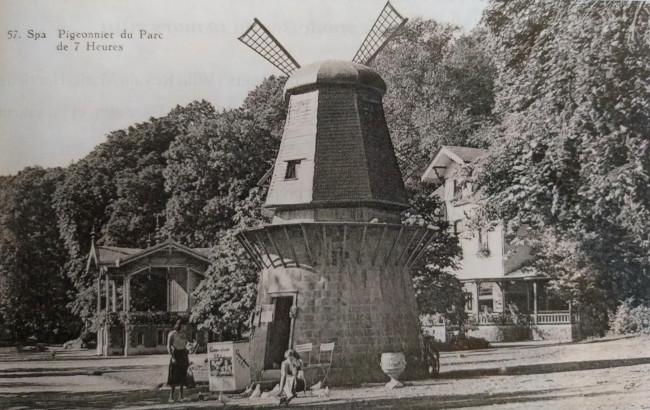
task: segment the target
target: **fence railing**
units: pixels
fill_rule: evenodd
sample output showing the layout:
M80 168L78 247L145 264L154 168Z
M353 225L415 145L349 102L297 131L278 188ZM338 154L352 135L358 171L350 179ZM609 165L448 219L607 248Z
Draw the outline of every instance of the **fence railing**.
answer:
M469 323L481 325L497 325L495 324L506 325L545 324L566 324L579 323L579 315L568 311L542 311L537 313L537 321L534 314L528 314L513 315L502 313L479 313L478 316L474 314L469 314L468 321Z

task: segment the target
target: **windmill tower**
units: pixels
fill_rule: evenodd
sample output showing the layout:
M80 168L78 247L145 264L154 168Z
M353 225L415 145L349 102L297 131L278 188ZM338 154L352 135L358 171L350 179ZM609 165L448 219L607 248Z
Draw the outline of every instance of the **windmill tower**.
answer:
M328 381L337 384L387 380L380 367L381 352L420 353L419 322L409 269L435 235L434 231L421 227L408 227L400 224L400 212L407 208L407 196L392 145L382 106L386 85L377 72L367 66L406 21L388 2L352 61L326 60L302 67L257 19L239 39L289 76L284 91L288 114L266 201L262 209L273 217L271 224L240 232L238 238L261 270L250 348L252 377L257 380L277 377L284 351L301 344L312 343L316 354L320 343L336 342Z

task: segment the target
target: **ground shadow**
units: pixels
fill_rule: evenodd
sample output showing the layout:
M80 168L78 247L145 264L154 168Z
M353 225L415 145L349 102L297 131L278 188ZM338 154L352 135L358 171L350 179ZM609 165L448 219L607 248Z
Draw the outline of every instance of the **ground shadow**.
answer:
M160 390L149 390L145 390L110 392L87 392L77 393L55 392L42 392L15 394L0 394L0 400L3 404L3 408L7 409L24 406L31 408L48 409L83 409L94 408L98 409L111 408L120 408L136 406L152 406L152 408L158 407L165 403L167 398L168 392Z
M539 403L544 401L555 400L560 396L564 398L583 397L580 393L561 395L561 389L554 390L545 390L525 391L513 393L486 393L455 395L443 395L406 398L392 398L354 401L355 402L342 402L318 403L311 405L307 403L300 406L311 409L393 409L397 408L404 409L440 409L461 408L483 406L495 406L509 404ZM593 394L591 396L605 396L619 392L606 391Z
M371 397L353 400L333 400L317 403L301 402L300 397L296 398L291 407L315 409L398 409L442 409L511 404L538 403L561 398L584 397L579 393L569 394L563 393L563 389L549 389L504 393L491 393L487 392L473 394L408 397ZM167 405L168 392L163 390L140 390L136 391L79 393L71 394L61 392L57 393L35 393L16 395L0 395L0 400L7 409L24 406L42 409L56 409L65 408L70 410L93 408L101 409L108 408L159 408ZM188 403L176 404L175 408L180 405L184 408L210 408L217 407L226 409L245 408L271 408L278 407L268 403L257 403L253 401L246 403L229 404L224 406L214 400L203 402L197 402L197 390L193 389L190 395L194 401ZM605 396L621 392L604 391L591 394L589 396Z
M41 377L64 376L71 376L84 375L99 376L105 374L115 373L127 371L143 371L150 370L152 366L142 365L126 365L128 366L94 367L82 367L60 368L26 368L28 369L13 368L0 371L0 379L17 378L30 377L28 378Z
M650 363L650 358L634 358L632 359L622 359L600 360L582 361L541 364L510 366L498 368L478 369L456 370L440 372L438 379L452 379L499 375L526 375L585 370L601 369L617 367L632 366Z

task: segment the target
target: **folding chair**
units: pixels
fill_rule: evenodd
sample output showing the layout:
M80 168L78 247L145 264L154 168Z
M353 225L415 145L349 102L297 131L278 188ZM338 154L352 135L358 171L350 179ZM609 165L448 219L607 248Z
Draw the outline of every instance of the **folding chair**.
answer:
M323 373L324 375L321 381L321 385L324 386L330 371L333 356L333 352L335 347L335 341L330 343L321 343L319 348L317 368L317 374ZM327 360L323 360L324 357Z
M313 347L313 343L307 343L303 344L295 345L294 349L300 356L303 362L304 367L312 367L311 358L311 354ZM307 360L305 362L305 355L307 356Z
M313 343L306 343L304 344L295 345L294 350L300 357L303 363L303 368L302 373L305 384L303 392L306 396L308 390L307 382L305 374L305 370L311 368L315 367L315 363L311 363ZM306 360L304 359L306 355Z

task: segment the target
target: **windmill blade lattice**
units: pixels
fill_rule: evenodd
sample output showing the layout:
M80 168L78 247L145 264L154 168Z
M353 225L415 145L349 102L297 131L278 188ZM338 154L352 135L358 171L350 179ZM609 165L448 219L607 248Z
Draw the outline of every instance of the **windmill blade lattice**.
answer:
M253 23L249 28L239 39L241 41L279 69L286 75L290 75L295 70L301 67L290 54L258 19L255 18Z
M353 59L354 62L368 65L388 42L408 20L399 14L391 4L387 2L384 8L375 22Z

